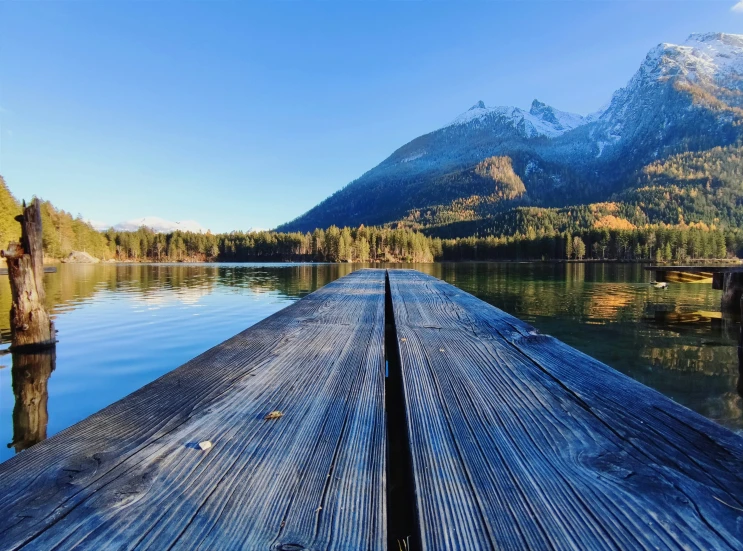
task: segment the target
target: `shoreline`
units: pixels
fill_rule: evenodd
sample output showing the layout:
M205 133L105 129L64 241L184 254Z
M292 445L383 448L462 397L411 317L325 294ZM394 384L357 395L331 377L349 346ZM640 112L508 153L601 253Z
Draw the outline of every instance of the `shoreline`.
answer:
M425 264L577 264L633 264L655 266L678 266L711 265L724 267L740 265L743 267L743 259L702 259L686 260L682 263L674 262L665 262L659 263L652 260L593 259L553 259L549 260L535 259L509 259L489 260L485 259L471 260L436 260L432 262L379 261L359 262L343 262L288 260L217 260L203 261L199 260L179 261L145 261L127 260L123 261L111 260L102 260L96 263L88 262L64 262L58 259L45 259L44 264L87 265L197 265L222 264L239 264L252 265L279 264L296 265L300 264L313 265L398 265Z

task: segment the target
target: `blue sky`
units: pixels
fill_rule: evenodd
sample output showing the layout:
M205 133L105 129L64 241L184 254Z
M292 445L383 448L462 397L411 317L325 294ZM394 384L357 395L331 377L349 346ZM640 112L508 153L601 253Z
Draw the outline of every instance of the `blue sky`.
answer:
M282 3L179 2L0 2L0 171L17 198L41 196L67 211L110 224L151 214L172 220L195 220L213 231L273 227L298 215L377 164L405 142L444 125L482 98L486 104L527 107L535 97L560 109L588 114L608 101L613 91L627 82L650 48L661 42L681 42L692 32L719 31L743 34L743 9L732 9L736 1L596 1L410 2Z

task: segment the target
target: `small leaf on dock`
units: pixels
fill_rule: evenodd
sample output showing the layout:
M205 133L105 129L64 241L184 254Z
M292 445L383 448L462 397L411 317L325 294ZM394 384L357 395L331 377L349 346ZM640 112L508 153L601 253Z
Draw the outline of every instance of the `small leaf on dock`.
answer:
M271 420L278 419L282 417L283 417L283 413L281 411L275 410L266 415L264 419L267 420Z
M211 442L207 440L208 441L202 441L198 443L199 448L204 451L209 449L212 447L212 443Z

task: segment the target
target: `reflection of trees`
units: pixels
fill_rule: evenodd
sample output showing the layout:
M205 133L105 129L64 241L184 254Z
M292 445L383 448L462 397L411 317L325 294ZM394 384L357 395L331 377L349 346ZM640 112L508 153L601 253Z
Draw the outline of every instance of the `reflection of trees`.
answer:
M315 264L262 266L253 264L113 264L98 264L94 265L60 265L57 273L45 275L46 303L53 315L74 308L101 292L121 292L137 295L145 300L159 298L171 292L174 299L187 301L213 292L216 287L228 287L237 292L244 290L255 292L276 292L284 296L301 297L332 281L357 269L360 265L340 264ZM0 336L6 341L10 336L8 316L2 313L11 311L11 299L7 277L0 277Z
M47 403L48 399L48 381L55 366L55 353L53 349L34 353L14 353L12 368L12 385L15 398L15 404L13 412L13 441L7 445L14 448L16 452L22 451L46 438L48 419Z
M719 304L719 293L707 286L688 286L660 292L647 284L650 276L641 265L567 263L555 264L529 264L499 263L445 264L423 265L418 268L444 280L518 317L525 319L594 356L637 378L643 376L637 371L652 367L666 371L695 373L701 376L729 376L736 366L733 349L738 332L729 331L735 320L715 319L719 313L689 310L689 304ZM554 320L574 320L561 325Z

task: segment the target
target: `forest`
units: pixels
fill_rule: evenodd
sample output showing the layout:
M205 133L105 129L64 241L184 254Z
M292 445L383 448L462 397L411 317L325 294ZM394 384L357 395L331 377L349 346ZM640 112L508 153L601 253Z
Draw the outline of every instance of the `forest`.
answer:
M743 252L743 241L737 228L722 229L703 223L625 225L617 223L614 215L627 216L631 207L607 203L600 206L599 219L607 223L594 225L591 229L580 229L581 217L596 219L597 209L586 206L565 209L578 224L570 224L567 231L559 231L561 214L553 210L555 217L545 216L541 209L524 208L510 215L513 233L443 239L400 224L395 227L369 227L316 229L313 233L264 231L258 232L233 232L220 234L180 232L158 233L144 227L134 231L96 230L81 217L56 209L49 201L41 201L44 251L48 259L63 259L73 251L84 251L102 260L137 262L194 262L217 261L253 262L281 261L318 262L401 262L425 263L437 261L486 260L604 260L676 262L736 256ZM17 240L20 226L13 218L22 210L0 176L0 243ZM503 226L508 230L509 222L503 218Z
M670 226L658 225L638 229L618 230L604 228L574 232L533 234L529 235L474 237L442 240L442 261L479 260L582 260L586 259L599 260L645 261L682 263L690 260L709 259L723 259L731 256L730 248L737 249L740 245L729 240L724 232L704 226Z

